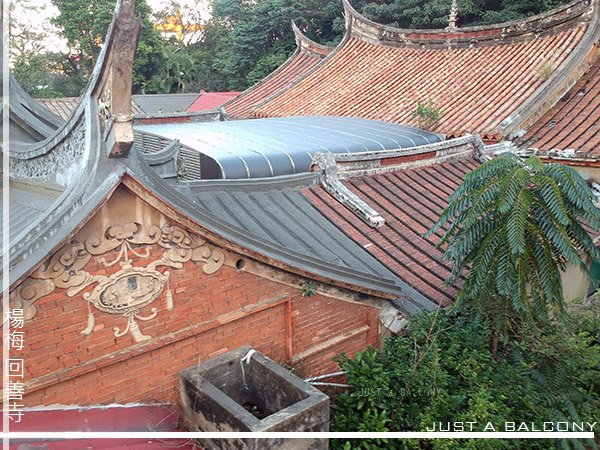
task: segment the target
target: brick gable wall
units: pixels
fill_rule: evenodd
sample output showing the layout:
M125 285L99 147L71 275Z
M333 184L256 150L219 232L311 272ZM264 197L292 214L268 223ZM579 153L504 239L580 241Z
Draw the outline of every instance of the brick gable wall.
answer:
M66 289L58 288L35 302L36 312L32 320L24 322L25 348L21 351L11 351L11 357L24 359L26 390L25 405L82 405L139 402L178 402L178 371L218 354L248 343L276 361L295 365L300 376L316 375L335 370L337 366L331 359L343 351L352 354L368 345L377 345L379 336L378 307L348 299L338 293L318 294L309 298L302 297L297 279L283 270L269 267L228 250L226 263L214 273L206 274L202 262L187 261L181 269L169 268L170 277L159 297L138 312L141 317L149 316L156 307L156 316L150 320L136 320L141 332L150 338L137 343L129 332L116 338L115 329L123 331L127 323L126 316L98 311L84 299L84 294L93 291L93 284L70 298ZM117 259L119 249L91 258L83 269L92 275L110 276L122 270L118 263L107 269L105 262ZM134 267L147 265L162 255L163 247L152 244L148 258L129 255ZM87 335L82 334L88 323L89 309L96 319L92 332ZM167 291L172 292L172 310L167 309ZM241 258L244 262L242 270L235 267Z

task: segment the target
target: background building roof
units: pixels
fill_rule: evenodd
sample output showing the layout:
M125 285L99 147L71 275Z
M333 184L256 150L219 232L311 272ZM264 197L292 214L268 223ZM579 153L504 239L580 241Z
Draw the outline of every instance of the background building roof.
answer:
M145 114L165 114L181 112L186 112L190 107L198 98L200 94L198 93L186 93L184 94L160 94L138 95L131 96L133 100Z
M162 111L162 113L185 112L186 109L200 94L148 94L146 95L132 95L132 110L135 115L152 114L156 114ZM66 120L69 118L81 101L81 97L62 97L60 98L38 99L39 102L55 114Z
M221 106L228 101L236 97L241 92L208 92L202 91L200 95L192 104L188 109L188 111L193 112L206 111L213 110Z
M279 117L297 115L333 115L358 117L390 121L396 123L419 124L414 112L418 103L431 100L439 105L441 116L435 130L452 137L468 133L479 134L485 139L497 140L503 136L499 126L560 67L584 38L591 16L598 13L588 1L580 1L536 17L504 24L452 31L436 30L401 30L373 23L360 15L346 2L347 36L337 49L315 68L253 109L255 117Z

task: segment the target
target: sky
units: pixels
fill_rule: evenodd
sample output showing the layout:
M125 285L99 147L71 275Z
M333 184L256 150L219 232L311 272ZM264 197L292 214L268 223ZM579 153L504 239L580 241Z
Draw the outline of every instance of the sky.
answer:
M35 29L46 30L47 38L43 40L43 46L49 51L67 51L66 41L60 37L59 30L54 27L50 24L50 19L58 14L58 11L50 0L9 0L15 7L14 17L17 22L31 25ZM189 8L193 9L198 8L200 11L200 17L208 19L210 16L209 0L178 0L181 5L183 10ZM146 0L154 12L162 11L169 2L162 0ZM35 15L23 7L29 5L39 8ZM83 6L86 4L87 0L81 0Z

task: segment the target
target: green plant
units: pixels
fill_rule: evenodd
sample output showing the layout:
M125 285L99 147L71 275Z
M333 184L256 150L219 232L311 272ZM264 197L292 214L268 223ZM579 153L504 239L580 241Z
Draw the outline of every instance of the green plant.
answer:
M465 177L464 181L450 197L448 205L437 222L424 236L429 237L449 223L437 246L447 245L443 258L454 263L449 282L454 284L470 268L458 297L458 305L470 306L494 323L495 330L493 347L497 348L501 331L512 331L518 334L520 323L538 324L565 310L561 274L568 262L587 272L586 260L599 258L599 252L581 223L586 222L593 228L600 229L600 211L593 205L594 195L580 175L571 167L558 164L543 164L539 158L533 157L523 160L512 153L504 153L485 163Z
M301 286L301 293L302 297L309 298L315 295L316 295L316 285L311 282L304 282Z
M412 114L412 117L418 121L420 126L427 129L432 129L436 126L440 119L442 115L442 111L438 104L434 101L430 99L426 101L419 101L415 109Z
M488 346L488 339L493 330L491 324L468 311L461 314L442 311L436 313L423 313L413 318L406 337L389 338L382 350L369 349L352 358L340 357L338 361L346 373L347 383L352 387L333 399L332 431L424 431L435 422L476 422L473 431L481 431L489 421L497 431L502 431L506 422L587 421L594 422L600 413L600 393L596 386L599 375L600 346L578 326L555 322L544 329L524 327L521 339L505 343L496 357ZM332 448L351 449L518 449L583 448L579 441L521 440L390 440L386 442L370 439L357 441L332 440ZM593 442L586 441L589 448L596 448Z

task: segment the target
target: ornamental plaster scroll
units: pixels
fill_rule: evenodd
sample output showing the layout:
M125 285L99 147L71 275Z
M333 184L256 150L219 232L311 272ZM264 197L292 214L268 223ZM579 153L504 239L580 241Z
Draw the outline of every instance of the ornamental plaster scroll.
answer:
M66 138L51 151L29 159L17 159L11 155L10 162L10 176L17 179L47 179L54 175L68 170L81 159L85 148L85 127L82 122L78 127L73 130Z
M11 308L22 309L27 320L34 319L36 312L35 302L51 293L57 288L66 289L66 295L71 298L94 284L95 288L82 295L88 306L88 322L82 334L87 335L93 332L96 321L91 306L103 313L123 315L126 319L125 328L114 327L115 336L120 337L129 332L137 343L150 338L141 332L137 321L151 321L157 314L157 308L152 308L150 314L142 315L141 310L159 298L166 287L167 310L173 309L173 298L169 286L170 271L159 272L159 266L182 270L184 263L191 261L203 263L203 271L207 274L216 273L223 265L227 256L223 250L208 244L206 240L175 225L165 224L161 226L153 224L145 225L138 222L128 222L121 225L110 225L101 234L88 237L84 242L74 239L57 252L10 294ZM110 276L94 275L83 270L93 256L105 255L109 252L116 252L116 256L100 258L99 262L108 268L118 264L122 269ZM135 266L132 258L133 254L142 260L152 257L152 244L163 249L160 258L143 265Z
M104 135L110 128L113 119L112 106L112 92L111 88L113 75L111 70L107 78L107 81L102 89L98 99L98 110L97 108L99 119L101 132L104 140L105 139Z

